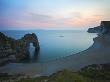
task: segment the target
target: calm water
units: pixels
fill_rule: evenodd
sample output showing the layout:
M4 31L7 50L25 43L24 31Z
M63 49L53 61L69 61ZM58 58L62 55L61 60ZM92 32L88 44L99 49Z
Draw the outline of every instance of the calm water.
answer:
M61 31L63 30L58 31L54 31L40 30L30 30L26 31L2 31L7 35L17 39L21 38L25 34L30 33L34 33L32 32L36 33L37 36L39 40L40 46L40 51L38 55L35 55L34 52L35 47L34 49L33 44L30 44L30 48L29 50L31 54L30 57L32 59L28 61L33 62L44 62L57 59L63 57L71 55L82 51L90 47L93 43L93 38L97 36L96 34L87 33L86 31L73 31L75 30L69 31L70 30L66 31Z

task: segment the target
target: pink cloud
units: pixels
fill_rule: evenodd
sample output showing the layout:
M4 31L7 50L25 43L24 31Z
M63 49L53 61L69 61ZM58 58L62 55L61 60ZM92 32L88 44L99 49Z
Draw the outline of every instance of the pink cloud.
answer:
M18 26L19 24L16 20L10 19L4 17L0 17L0 26L6 26L4 27L9 26Z
M34 14L30 13L32 14L28 13L23 13L21 16L21 14L15 17L11 16L5 17L1 16L3 17L0 17L0 26L4 26L7 27L5 26L12 27L51 27L56 26L55 21L54 23L54 18L53 20L50 16L37 14Z
M16 27L20 27L20 28L24 27L28 28L31 27L29 28L33 27L35 28L39 27L37 28L42 27L51 27L49 28L56 27L84 27L97 26L95 25L99 24L100 21L105 19L106 17L107 16L99 15L84 16L80 13L76 12L72 13L72 16L68 18L57 19L47 15L42 15L35 13L30 13L24 12L19 15L14 17L0 17L0 25L3 26Z
M99 24L100 21L103 20L103 16L101 15L91 15L93 16L84 17L86 16L81 17L83 16L79 17L81 16L76 17L72 17L67 19L64 19L64 23L66 26L70 26L73 27L71 26L82 27L88 27L92 25L92 26L95 25Z
M23 27L51 27L55 25L54 23L50 22L46 22L34 21L19 21L19 25Z

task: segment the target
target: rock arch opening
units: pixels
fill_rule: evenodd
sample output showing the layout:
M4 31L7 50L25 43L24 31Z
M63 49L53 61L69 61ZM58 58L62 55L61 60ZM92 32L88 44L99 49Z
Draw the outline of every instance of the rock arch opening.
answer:
M35 54L35 47L32 42L31 44L30 42L29 47L29 49L30 59L33 59Z
M16 41L18 42L16 42L17 44L18 50L17 48L18 54L20 50L20 52L22 54L18 55L20 54L17 55L21 58L19 58L20 60L33 58L33 56L38 54L39 50L40 49L38 40L36 34L32 33L33 34L29 34L23 35L25 36L20 39Z

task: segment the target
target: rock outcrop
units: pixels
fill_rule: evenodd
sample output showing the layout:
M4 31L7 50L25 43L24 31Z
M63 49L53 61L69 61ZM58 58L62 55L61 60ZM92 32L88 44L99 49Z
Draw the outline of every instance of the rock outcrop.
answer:
M99 26L93 28L89 28L87 32L92 33L99 33L103 30L99 28L101 27Z
M29 34L23 35L25 36L20 39L16 40L12 38L8 37L2 33L0 31L0 63L3 63L10 60L19 61L29 57L30 51L29 53L29 49L30 43L33 43L33 45L35 48L35 52L38 52L40 48L39 45L38 39L36 35L37 34L31 33L33 34Z
M39 48L39 44L36 34L32 33L33 34L29 34L23 35L25 36L20 39L16 41L16 52L20 54L16 54L17 58L20 59L28 58L30 53L29 50L30 43L33 43L33 45L35 48L35 52L38 52L40 47Z
M100 26L98 26L93 28L89 28L88 31L90 33L96 33L105 34L109 34L110 32L110 21L101 21Z

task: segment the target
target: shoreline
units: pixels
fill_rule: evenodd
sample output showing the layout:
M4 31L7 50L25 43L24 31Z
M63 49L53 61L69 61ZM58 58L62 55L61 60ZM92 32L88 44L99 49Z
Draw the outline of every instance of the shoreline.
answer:
M66 57L58 59L59 60L55 60L51 62L41 63L35 63L27 64L19 63L21 64L11 63L5 66L1 67L0 68L0 72L5 73L21 73L35 77L40 76L48 76L58 71L65 69L74 70L76 71L80 69L85 66L92 64L99 64L110 63L110 49L109 51L110 47L110 36L105 35L99 36L94 39L94 42L92 46L85 50L76 54Z

